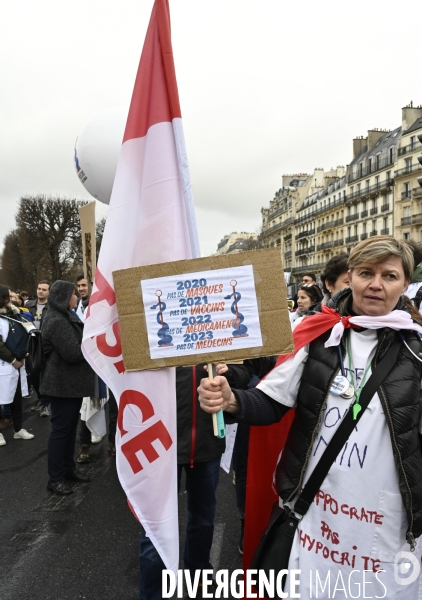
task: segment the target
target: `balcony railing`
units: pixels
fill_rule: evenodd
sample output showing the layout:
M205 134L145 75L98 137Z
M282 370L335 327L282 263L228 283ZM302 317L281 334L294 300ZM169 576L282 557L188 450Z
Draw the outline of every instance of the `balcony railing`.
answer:
M410 189L405 191L401 193L401 198L402 200L406 199L410 199L411 195Z
M420 171L422 170L421 164L416 164L409 165L401 169L394 171L394 175L395 177L399 177L406 174L409 174Z
M420 150L422 145L419 142L415 141L414 143L398 149L398 155L401 156L407 153L408 153L412 152L416 150Z
M308 248L304 248L299 250L295 252L295 255L296 257L301 256L306 254L310 254L315 252L315 246L309 246Z
M294 220L293 217L289 217L289 218L282 222L281 225L283 227L284 227L292 223L293 223Z
M347 244L357 242L359 237L358 235L356 235L352 236L346 237L345 242Z
M342 246L344 244L344 240L342 237L341 239L335 240L334 245L334 247Z
M289 251L284 252L284 257L287 258L291 257L292 256L292 252L291 250Z
M422 213L418 213L420 214L412 215L412 224L417 224L422 223Z
M346 216L346 222L350 222L358 219L359 217L359 213L357 212L353 214L351 214Z
M345 199L346 205L348 203L367 196L376 196L377 194L389 189L393 184L392 179L386 179L385 181L379 182L375 184L356 191L347 195Z
M385 212L389 210L389 203L382 205L381 208L381 212Z
M362 233L360 237L361 241L362 241L368 238L368 234L366 233Z
M325 250L330 248L334 247L334 241L328 241L330 242L325 242L317 246L317 251Z
M268 217L270 220L283 213L287 211L287 207L286 205L282 205L284 206L278 208L274 211L273 212L269 212Z
M412 191L412 195L413 197L417 197L422 196L422 187L417 187L419 188L413 188Z
M389 235L389 228L385 228L383 229L382 229L380 233L382 234L380 235Z
M278 224L272 226L264 231L263 232L264 235L267 235L271 233L276 231L277 230L281 229L282 225L282 223L278 223Z
M314 218L318 215L333 209L339 206L344 204L346 197L342 197L334 202L328 204L318 209L313 210L313 211L306 215L298 216L295 220L295 224L298 224L308 220Z
M292 238L292 234L290 232L288 235L287 233L284 237L284 241L286 242L288 241Z
M374 230L370 232L370 237L372 237L378 235L378 234L377 230Z
M343 225L344 220L342 217L341 219L333 220L326 223L325 223L317 228L317 233L319 233L340 225Z
M364 218L368 216L368 210L365 210L361 212L361 218Z
M381 160L379 160L378 164L375 162L362 168L361 169L358 165L355 173L350 174L348 178L348 182L351 183L360 179L394 164L395 158L390 159L390 156Z
M401 219L401 226L403 226L410 225L412 220L413 219L409 216L408 216Z
M374 207L370 209L370 215L373 215L378 213L378 207Z
M326 262L321 262L323 263L310 264L306 264L292 269L292 274L299 274L304 272L310 270L314 271L312 272L321 270L325 268Z
M307 230L299 233L299 234L296 235L296 240L301 238L311 236L315 234L315 229L310 229L312 230Z

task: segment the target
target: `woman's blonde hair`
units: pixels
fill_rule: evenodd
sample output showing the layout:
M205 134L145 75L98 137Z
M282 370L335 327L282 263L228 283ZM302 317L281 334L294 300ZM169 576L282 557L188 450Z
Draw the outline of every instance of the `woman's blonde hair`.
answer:
M393 256L401 257L405 279L410 280L412 276L414 268L414 260L412 250L404 240L398 240L389 236L372 236L358 244L351 251L348 262L350 271L360 266L377 264L384 261Z

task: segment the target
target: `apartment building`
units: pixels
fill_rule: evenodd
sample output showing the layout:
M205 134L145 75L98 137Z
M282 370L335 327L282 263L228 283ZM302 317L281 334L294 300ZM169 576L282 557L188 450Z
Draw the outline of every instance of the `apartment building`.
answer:
M343 222L344 199L346 184L346 168L341 166L328 172L322 172L322 185L318 186L306 199L297 213L298 217L295 222L297 246L295 255L296 263L292 273L299 276L308 269L320 274L330 257L342 250L344 234L340 229Z
M416 136L422 133L422 106L416 107L410 105L402 109L402 131L401 140L394 172L395 190L394 219L394 234L395 238L413 239L418 242L422 243L422 189L416 179L422 175L422 168L416 157L422 154L422 145Z
M321 169L315 169L313 175L304 174L283 176L283 185L270 203L270 208L261 208L262 222L262 232L258 241L260 246L279 246L286 271L291 271L294 279L298 280L304 271L311 270L320 274L329 258L341 252L349 252L359 241L378 234L392 235L397 238L414 239L422 244L422 189L416 179L422 175L422 168L417 159L417 155L422 155L422 146L417 137L422 131L422 106L414 107L412 103L402 109L402 125L393 130L373 129L353 140L353 157L350 165L325 172Z
M284 175L282 178L282 186L276 193L268 208L261 208L262 224L262 229L259 242L260 246L267 247L275 246L280 247L284 262L285 270L291 270L293 261L294 235L294 223L296 216L296 209L300 206L307 195L311 184L312 178L309 174L300 173L292 175Z
M257 239L257 233L241 232L232 232L232 233L225 235L218 245L216 254L219 255L221 254L236 253L243 251L248 250L255 246Z
M394 227L394 186L393 173L397 158L397 151L400 141L402 130L399 126L392 131L375 129L368 131L367 137L360 137L353 140L353 148L354 156L348 170L345 204L345 250L348 254L352 247L359 241L375 235L393 235Z

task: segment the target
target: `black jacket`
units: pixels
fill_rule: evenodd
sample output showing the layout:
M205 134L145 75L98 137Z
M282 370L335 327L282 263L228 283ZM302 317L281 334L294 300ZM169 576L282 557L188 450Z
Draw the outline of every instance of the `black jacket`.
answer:
M202 364L195 367L176 367L176 376L177 418L177 452L178 464L190 464L206 462L221 456L225 449L225 439L216 438L213 432L212 416L201 409L198 399L197 389L201 379L209 376ZM232 386L241 387L246 387L249 377L247 369L240 365L229 365L229 371L225 375Z
M55 397L69 397L80 398L94 395L95 374L83 356L81 346L83 331L83 325L76 315L70 312L67 308L75 285L69 282L58 280L52 285L49 297L49 308L43 320L42 333L43 349L46 355L46 364L41 374L41 381L40 390L42 394Z
M38 301L37 298L33 300L29 300L25 306L25 308L27 308L33 317L36 315L37 305Z
M415 538L422 534L422 457L418 433L420 414L420 385L422 365L408 350L403 343L395 366L389 373L378 391L389 429L393 452L399 475L400 490L408 518L408 528L407 537L409 544ZM337 347L325 348L324 343L329 336L329 331L310 343L309 354L302 377L298 395L296 413L276 473L276 483L278 492L283 501L291 500L300 489L305 471L309 453L317 433L321 412L333 378L339 369ZM388 328L377 330L379 342L372 364L373 370L397 337L398 333ZM350 313L351 289L344 289L330 300L329 305L345 315ZM237 392L242 407L243 420L253 425L256 421L246 402L245 392ZM418 356L422 345L414 332L403 332L406 342ZM265 403L270 405L274 416L272 423L279 419L287 410L283 407L265 397ZM403 297L395 309L407 310ZM267 425L271 422L268 409ZM259 390L255 390L255 395L259 394ZM257 413L257 406L252 410Z

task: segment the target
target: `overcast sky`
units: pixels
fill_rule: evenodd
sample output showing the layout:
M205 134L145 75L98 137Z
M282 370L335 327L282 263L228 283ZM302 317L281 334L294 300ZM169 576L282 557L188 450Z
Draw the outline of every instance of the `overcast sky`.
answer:
M401 107L413 100L415 105L422 103L420 49L422 38L420 0L409 0L403 4L382 0L343 2L331 0L290 2L267 0L170 0L174 57L203 256L214 252L221 238L232 231L255 231L261 225L260 209L271 201L284 173L311 172L316 167L329 168L350 163L352 156L352 139L372 128L395 128L401 124ZM87 122L100 111L112 107L128 108L153 0L74 0L71 4L54 0L3 2L0 44L0 174L0 243L12 226L19 196L40 193L91 199L75 175L73 159L74 141ZM105 205L98 205L97 217L107 214Z

